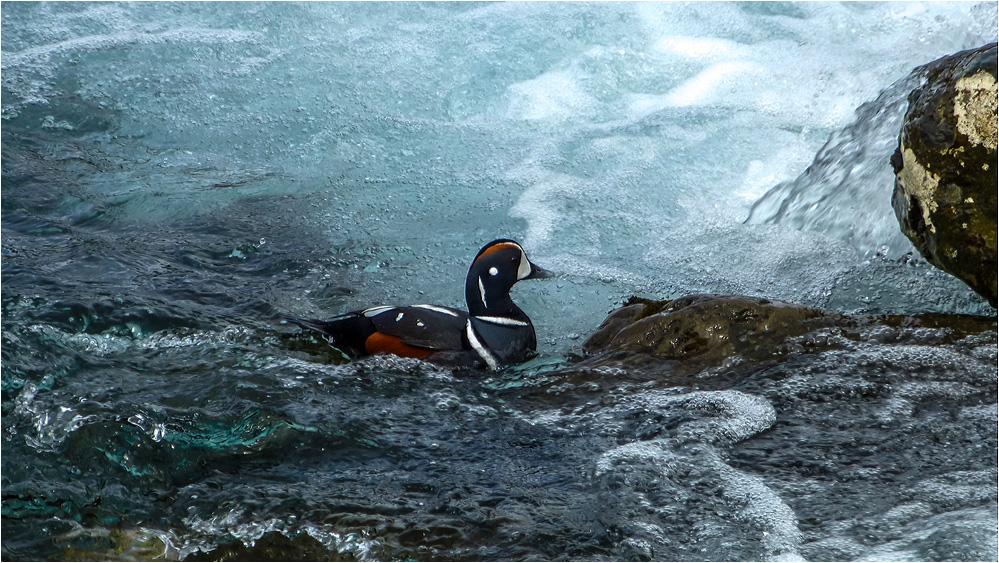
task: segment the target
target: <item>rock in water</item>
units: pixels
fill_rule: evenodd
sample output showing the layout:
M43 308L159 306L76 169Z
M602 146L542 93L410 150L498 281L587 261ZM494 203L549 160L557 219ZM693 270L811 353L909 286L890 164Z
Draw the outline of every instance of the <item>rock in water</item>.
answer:
M993 44L940 59L926 66L928 72L926 84L911 93L898 147L892 159L896 180L892 203L903 232L930 263L962 280L996 307L997 299L997 44Z
M901 332L929 329L914 342L921 345L936 344L996 329L996 318L980 316L937 314L865 316L844 315L796 304L748 296L706 294L685 296L674 300L660 301L632 297L620 308L612 312L593 335L582 346L583 355L576 367L586 368L612 366L626 369L662 366L670 373L671 379L663 381L675 385L691 384L685 376L694 374L700 385L705 385L713 369L720 368L719 375L733 370L749 373L802 354L814 354L827 349L853 346L850 342L866 342L872 338L902 345Z
M799 336L817 327L831 324L825 317L836 317L820 310L794 304L753 297L706 294L686 296L672 301L654 301L633 297L621 308L611 313L597 332L584 343L583 350L588 353L610 350L647 354L662 360L704 360L716 362L733 355L770 355L775 347L792 336Z

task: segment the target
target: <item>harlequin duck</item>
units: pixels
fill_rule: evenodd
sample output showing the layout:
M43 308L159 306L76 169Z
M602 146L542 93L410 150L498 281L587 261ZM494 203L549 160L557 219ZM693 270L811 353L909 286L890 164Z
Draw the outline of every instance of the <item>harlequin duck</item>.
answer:
M466 277L465 294L468 312L442 306L422 304L402 307L378 306L348 313L326 321L288 318L293 324L322 333L331 344L352 358L381 353L417 358L448 365L475 365L497 370L506 364L522 361L536 351L536 337L534 327L527 315L515 305L510 296L511 288L520 280L553 277L552 273L530 262L521 246L513 240L499 239L486 244L476 255Z

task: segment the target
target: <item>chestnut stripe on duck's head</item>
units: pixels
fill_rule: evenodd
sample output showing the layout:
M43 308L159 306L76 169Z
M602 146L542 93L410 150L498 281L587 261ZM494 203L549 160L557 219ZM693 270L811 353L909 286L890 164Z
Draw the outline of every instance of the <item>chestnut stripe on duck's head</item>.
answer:
M505 317L515 313L521 313L512 302L509 293L514 284L521 280L552 277L550 272L532 263L521 246L511 239L498 239L487 244L478 253L472 263L466 279L466 300L469 311L472 315L500 316Z

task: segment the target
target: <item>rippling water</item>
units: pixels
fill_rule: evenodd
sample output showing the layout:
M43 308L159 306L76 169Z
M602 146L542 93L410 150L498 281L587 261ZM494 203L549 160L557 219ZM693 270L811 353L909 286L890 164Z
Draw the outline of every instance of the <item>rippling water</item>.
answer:
M187 558L277 555L281 558L497 560L996 559L996 334L957 334L950 328L870 328L848 338L830 331L828 347L771 364L722 366L682 375L573 366L572 353L611 309L632 293L663 298L701 292L750 294L862 314L933 312L996 315L987 303L953 278L926 265L898 235L887 194L888 159L914 66L995 39L994 4L427 4L3 3L2 8L2 470L4 559ZM322 316L385 302L459 305L467 262L484 241L512 236L558 278L518 285L514 297L538 325L540 357L497 374L447 369L383 356L342 365L324 345L279 322L279 313Z

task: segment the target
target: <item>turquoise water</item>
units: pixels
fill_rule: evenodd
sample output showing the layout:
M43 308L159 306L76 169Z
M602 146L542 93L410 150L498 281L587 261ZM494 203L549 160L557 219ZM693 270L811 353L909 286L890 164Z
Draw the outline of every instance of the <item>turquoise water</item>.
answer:
M890 205L890 152L914 66L996 39L995 4L954 3L432 4L330 3L2 3L3 419L3 556L12 560L79 558L89 553L188 557L234 541L250 544L269 531L314 538L335 556L366 559L976 559L993 548L995 524L994 343L970 341L935 348L916 340L902 352L876 341L807 367L824 380L800 379L807 366L784 366L728 388L655 387L649 374L569 376L557 371L610 310L632 294L663 298L701 292L754 294L852 313L996 313L959 282L925 264L898 235ZM539 358L497 375L455 372L413 361L376 358L341 366L278 320L280 314L322 317L381 303L461 305L467 263L481 245L497 237L515 237L556 279L519 284L513 296L538 327ZM753 204L776 185L804 188L821 204L775 219ZM862 396L871 385L901 390L856 407L794 403L812 395ZM869 457L853 445L882 443L895 434L908 436ZM819 153L822 175L814 183L799 178ZM884 467L917 466L901 475ZM897 493L872 502L886 486Z

